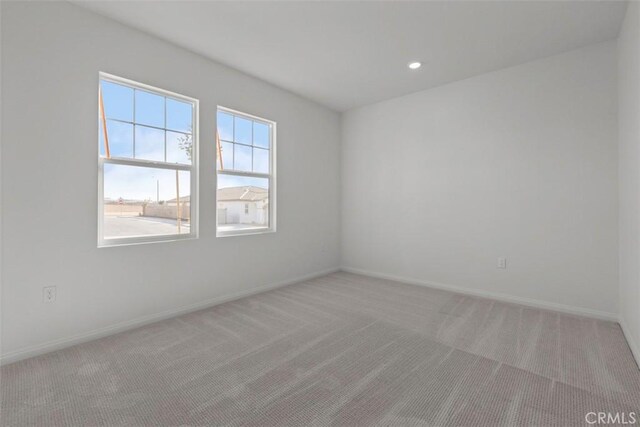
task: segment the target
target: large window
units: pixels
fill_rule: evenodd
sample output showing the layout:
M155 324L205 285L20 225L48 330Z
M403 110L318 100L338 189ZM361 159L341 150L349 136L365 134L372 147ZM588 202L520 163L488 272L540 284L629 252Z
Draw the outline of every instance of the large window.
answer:
M217 114L217 131L216 140L217 162L217 236L224 236L275 231L275 123L267 120L224 108L219 107Z
M106 74L100 73L98 97L99 171L98 246L104 246L181 239L197 236L197 170L198 140L197 131L198 101L190 98Z

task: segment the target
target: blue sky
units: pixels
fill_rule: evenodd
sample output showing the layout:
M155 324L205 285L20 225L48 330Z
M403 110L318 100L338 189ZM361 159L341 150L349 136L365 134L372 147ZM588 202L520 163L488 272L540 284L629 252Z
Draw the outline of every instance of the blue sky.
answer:
M263 173L269 173L269 152L270 130L268 125L260 122L248 120L219 110L217 114L217 124L219 137L221 141L222 157L224 170L230 170L251 171ZM249 177L242 177L218 174L218 187L223 188L239 186L254 186L268 189L268 179ZM220 169L219 161L216 166Z
M104 164L104 197L115 200L121 197L126 200L156 201L157 195L157 187L159 190L159 200L170 200L176 198L176 172L173 170L147 168L132 166L109 164ZM178 180L179 184L180 196L183 197L190 194L190 171L179 171L179 175Z
M223 165L226 170L230 169L242 171L250 171L264 173L269 173L269 139L270 131L268 125L260 122L249 120L220 111L217 115L218 132L221 142L223 156Z
M188 103L110 82L102 81L101 85L106 116L111 157L135 158L173 163L191 164L186 151L179 145L186 140L190 142L191 134L193 107ZM269 173L269 150L270 130L267 124L218 111L217 120L222 149L224 169ZM129 166L105 165L104 176L104 198L119 199L156 200L156 187L160 186L160 201L175 198L175 171ZM268 179L219 175L219 188L251 185L268 188ZM189 171L180 171L180 196L190 194ZM104 139L101 120L99 122L99 146L101 156L105 155ZM201 140L200 144L216 142Z

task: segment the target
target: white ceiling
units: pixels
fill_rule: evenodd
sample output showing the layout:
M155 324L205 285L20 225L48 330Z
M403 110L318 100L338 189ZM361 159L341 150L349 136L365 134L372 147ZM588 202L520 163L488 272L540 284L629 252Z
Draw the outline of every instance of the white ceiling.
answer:
M86 8L184 47L195 52L333 108L342 111L591 44L616 38L626 9L626 3L614 1L596 2L585 1L569 2L533 1L488 2L482 1L460 2L445 1L425 2L246 2L242 1L204 2L180 1L94 1L77 3ZM409 71L407 62L420 59L424 65L419 71Z

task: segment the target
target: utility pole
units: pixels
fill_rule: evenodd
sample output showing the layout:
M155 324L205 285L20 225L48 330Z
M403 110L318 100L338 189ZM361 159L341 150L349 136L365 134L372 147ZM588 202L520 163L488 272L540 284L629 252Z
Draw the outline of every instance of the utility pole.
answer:
M176 168L176 208L177 214L176 212L177 228L178 234L182 233L181 232L181 206L180 202L179 181L179 172Z

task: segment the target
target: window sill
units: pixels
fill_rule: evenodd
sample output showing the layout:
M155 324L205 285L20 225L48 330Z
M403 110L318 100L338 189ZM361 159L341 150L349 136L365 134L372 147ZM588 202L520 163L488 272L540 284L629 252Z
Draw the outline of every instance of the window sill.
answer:
M245 236L265 234L275 233L276 229L264 227L266 228L254 228L242 230L217 231L216 236L219 238L224 237Z
M98 246L99 249L104 248L125 246L129 246L151 244L181 241L198 239L197 234L185 234L181 235L168 235L148 237L140 238L136 237L107 239L99 241Z

